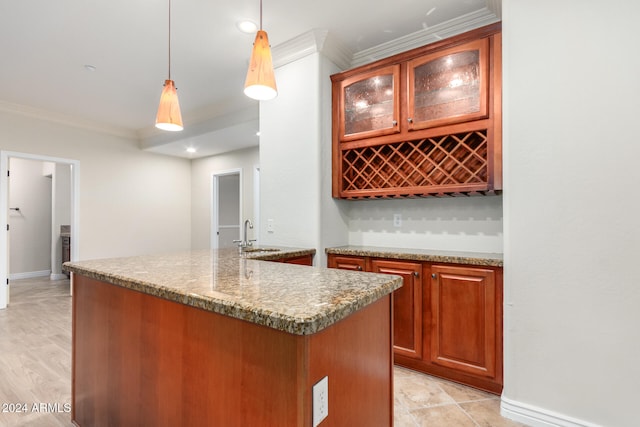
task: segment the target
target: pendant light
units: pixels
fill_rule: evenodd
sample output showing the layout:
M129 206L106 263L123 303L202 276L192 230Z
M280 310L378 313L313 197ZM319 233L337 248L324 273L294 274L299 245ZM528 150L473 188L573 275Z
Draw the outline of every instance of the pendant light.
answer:
M183 126L176 88L173 80L171 80L171 1L169 0L169 25L168 74L168 78L164 84L164 88L161 95L155 126L160 129L170 131L179 131L183 130Z
M269 100L277 97L277 89L275 79L271 53L267 33L262 30L262 0L260 0L260 28L256 35L251 56L245 83L244 93L249 97L258 100Z

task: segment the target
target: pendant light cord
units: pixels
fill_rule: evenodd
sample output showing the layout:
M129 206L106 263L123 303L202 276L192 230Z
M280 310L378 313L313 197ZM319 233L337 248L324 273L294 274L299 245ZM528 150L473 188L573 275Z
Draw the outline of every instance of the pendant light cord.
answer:
M171 0L169 0L169 8L168 27L169 25L168 32L168 79L171 80Z
M260 0L260 29L262 32L262 18L263 14L262 9L262 0Z

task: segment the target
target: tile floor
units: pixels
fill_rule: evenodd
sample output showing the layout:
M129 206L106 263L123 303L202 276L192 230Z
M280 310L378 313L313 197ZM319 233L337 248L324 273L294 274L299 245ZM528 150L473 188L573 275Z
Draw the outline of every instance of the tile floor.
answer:
M67 410L70 404L71 324L71 299L69 295L69 280L53 281L45 279L27 279L12 282L10 308L0 311L0 406L0 426L72 426ZM500 400L497 396L396 366L395 371L395 427L514 427L523 425L501 417L499 411ZM27 404L26 413L6 412L1 410L17 410L6 406L13 403Z

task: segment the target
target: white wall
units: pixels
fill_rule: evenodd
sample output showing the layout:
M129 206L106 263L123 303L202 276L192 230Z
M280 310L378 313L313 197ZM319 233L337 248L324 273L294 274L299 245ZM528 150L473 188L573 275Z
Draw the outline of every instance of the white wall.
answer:
M44 162L14 158L10 160L9 169L11 174L9 180L9 208L20 208L19 212L11 209L8 216L10 228L10 237L9 250L11 254L9 268L10 279L15 279L27 277L32 277L44 274L48 276L51 269L51 244L52 212L51 208L52 192L52 178L44 175Z
M277 68L276 75L279 93L277 99L260 103L260 124L261 136L260 147L261 179L260 236L261 242L267 244L316 248L315 265L326 265L324 247L346 243L346 219L339 210L339 204L330 198L331 120L330 74L339 71L321 53L314 53L296 61ZM273 220L274 233L267 232L267 220Z
M191 177L190 161L141 151L135 141L70 127L20 115L0 112L0 150L35 154L76 160L80 161L79 228L80 239L79 246L81 259L121 256L189 249L190 245L190 223L191 199L189 190Z
M637 54L639 3L625 0L602 1L546 0L533 2L505 0L503 4L505 194L505 380L503 408L540 419L548 415L555 424L568 420L573 425L638 426L637 399L640 374L640 289L636 265L640 247L640 212L636 194L640 179L638 129L640 82L640 58Z
M349 230L349 244L357 245L426 249L498 253L503 252L503 239L502 196L478 196L467 198L432 198L397 200L368 200L348 202ZM401 227L393 226L393 216L396 212L402 216Z
M259 165L259 149L255 147L209 157L193 160L191 167L191 192L192 196L191 237L191 248L196 249L203 249L210 248L212 193L212 177L214 173L237 169L242 169L242 190L243 196L242 205L243 209L242 217L256 222L253 198L254 193L253 172L254 167Z

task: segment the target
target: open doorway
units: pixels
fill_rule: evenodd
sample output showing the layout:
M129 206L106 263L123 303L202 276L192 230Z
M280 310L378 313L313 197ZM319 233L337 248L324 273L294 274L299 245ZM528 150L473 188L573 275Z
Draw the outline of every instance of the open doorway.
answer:
M0 309L5 308L10 301L10 278L17 279L50 276L46 279L60 279L64 277L61 265L65 259L62 241L66 240L69 260L78 260L78 203L77 199L78 185L79 161L12 152L0 152L0 224L7 224L0 229ZM13 177L20 179L16 186L12 186L11 165L15 170Z
M212 175L212 213L211 236L211 248L215 249L222 248L227 248L235 246L234 240L242 239L240 233L242 218L242 169L235 169L221 172L217 172Z

